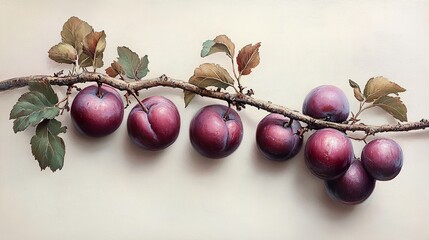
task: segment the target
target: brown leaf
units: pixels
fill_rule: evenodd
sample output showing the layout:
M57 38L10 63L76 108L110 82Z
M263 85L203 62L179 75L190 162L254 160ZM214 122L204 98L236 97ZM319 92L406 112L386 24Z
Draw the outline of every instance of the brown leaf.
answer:
M364 92L363 94L366 99L366 102L372 102L380 97L389 95L390 94L397 94L400 92L405 92L406 90L397 84L388 80L387 78L380 76L369 79L365 87Z
M73 17L69 18L63 26L63 28L61 32L62 42L67 43L71 45L80 53L80 52L82 48L82 42L85 36L89 34L89 33L93 31L93 28L86 22L78 18L73 16Z
M256 45L249 44L244 47L240 50L238 54L237 59L238 68L240 75L247 75L251 73L251 69L255 67L260 63L259 48L261 45L260 41L259 43L255 44Z
M233 86L235 80L229 75L228 71L217 64L209 63L204 63L194 70L194 75L189 79L189 83L190 83L201 88L205 88L211 86L219 88L223 88L225 89L230 86ZM194 98L195 94L191 92L185 90L184 95L185 107L187 107L193 98Z
M50 58L55 61L59 63L63 63L72 64L76 62L77 58L77 52L75 48L69 44L65 43L59 43L51 48L48 53Z
M194 70L194 75L189 79L189 83L193 84L199 87L204 88L211 86L222 88L226 88L234 84L234 80L229 74L226 69L222 68L220 65L211 63L204 63Z
M235 46L233 42L225 35L219 35L213 40L208 40L203 43L203 48L201 51L201 57L205 57L214 53L221 52L225 52L228 57L233 58L235 53Z
M407 109L403 102L401 101L399 97L383 96L375 100L373 104L381 108L387 112L400 121L407 121Z
M353 89L354 95L357 100L361 102L364 101L364 98L359 85L355 82L350 79L349 80L349 84Z
M89 56L94 59L95 58L105 50L106 44L106 36L104 31L100 31L102 32L92 32L87 35L83 40L83 51Z
M82 52L79 56L78 63L80 67L89 67L93 65L93 59L88 55L84 52Z
M185 90L184 93L184 97L185 107L187 107L191 101L195 96L196 94L192 92L188 91Z
M122 75L123 74L123 70L120 64L116 61L114 61L111 65L111 66L106 69L106 74L109 76L114 78L115 77L120 74Z

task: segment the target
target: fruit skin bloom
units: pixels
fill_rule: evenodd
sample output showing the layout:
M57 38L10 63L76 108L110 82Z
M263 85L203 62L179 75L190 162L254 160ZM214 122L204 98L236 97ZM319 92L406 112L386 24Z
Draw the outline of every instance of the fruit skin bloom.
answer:
M268 159L276 161L285 161L295 156L301 150L303 139L299 133L302 128L299 121L293 121L290 124L290 119L280 114L270 113L260 121L257 127L256 134L256 141L259 149Z
M325 180L331 180L340 177L348 168L354 155L351 141L344 133L334 129L328 128L318 130L310 136L305 145L305 161L308 168L315 176Z
M234 109L221 105L209 105L199 110L191 121L189 134L191 143L195 150L197 150L200 154L209 158L222 158L227 156L234 152L239 146L242 140L243 134L243 127L240 116L238 114Z
M403 163L403 153L400 145L391 139L383 138L373 140L366 145L362 151L361 157L363 165L370 175L374 177L375 179L383 181L391 180L397 176L401 170Z
M305 98L302 110L303 114L313 117L313 118L322 119L333 122L342 122L346 121L349 115L350 109L348 100L346 96L342 90L335 86L329 85L322 85L311 90Z
M180 132L180 116L176 106L172 101L162 96L152 96L140 101L147 109L146 113L139 104L136 104L129 114L127 121L127 132L132 142L143 149L155 151L165 149L175 142Z
M361 161L355 159L351 164L349 168L346 173L337 179L325 182L326 189L329 196L333 199L341 202L347 204L358 204L363 202L370 196L373 191L375 187L376 182L374 178L367 173L363 166Z
M101 137L109 135L118 129L122 122L124 114L123 102L119 93L113 88L107 85L102 85L100 90L101 94L101 97L97 96L98 92L98 85L91 85L80 91L73 100L71 108L71 115L73 123L80 133L93 137Z

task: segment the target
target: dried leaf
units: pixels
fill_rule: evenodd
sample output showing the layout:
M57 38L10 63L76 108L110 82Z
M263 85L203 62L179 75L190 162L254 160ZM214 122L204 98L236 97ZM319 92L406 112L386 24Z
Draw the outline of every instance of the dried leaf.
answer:
M77 52L75 48L71 45L67 43L59 43L51 48L48 52L50 58L56 62L60 63L73 64L76 62L77 58Z
M397 84L388 80L387 78L380 76L369 79L365 87L364 92L363 94L366 100L366 102L372 102L380 97L389 95L390 94L397 94L400 92L405 92L406 90Z
M82 42L85 36L92 32L93 32L93 28L86 22L78 18L73 16L66 21L61 32L62 42L67 43L71 45L76 49L78 53L80 53L82 48Z
M53 172L59 169L61 170L64 164L65 149L65 145L63 139L57 136L61 133L66 133L66 126L61 126L61 122L54 119L50 120L45 120L39 124L36 129L36 134L32 138L30 143L31 145L32 153L36 159L39 163L40 168L43 170L48 166Z
M82 52L79 56L78 62L79 66L84 67L89 67L100 68L104 65L103 58L104 53L99 54L95 60L85 53Z
M354 95L357 100L361 102L364 101L364 98L359 85L355 82L350 79L349 80L349 84L353 89Z
M261 43L254 44L256 45L249 44L244 47L240 50L238 54L237 59L238 68L240 75L247 75L251 73L252 69L253 68L254 68L260 63L259 48L261 45Z
M361 89L360 88L359 84L358 84L352 80L350 79L349 78L349 83L350 87L355 88Z
M188 91L185 90L184 93L184 97L185 107L187 107L191 101L195 96L196 94L192 92Z
M127 77L131 79L138 80L139 80L145 76L146 76L149 71L148 66L149 62L148 60L148 56L146 55L140 59L137 53L133 52L129 48L125 47L119 47L117 48L118 54L119 56L118 61Z
M226 53L226 55L232 59L234 57L235 51L235 46L233 42L225 35L219 35L213 40L208 40L203 43L203 47L201 51L201 57L205 57L214 53L218 52L222 52Z
M229 74L226 69L222 68L220 65L211 63L204 63L194 70L194 75L189 79L189 83L193 84L199 87L204 88L211 86L222 88L226 88L234 84L234 80Z
M403 102L401 101L399 97L383 96L375 100L373 104L381 108L387 112L400 121L407 121L407 109Z
M93 65L93 61L91 57L84 52L82 52L79 56L78 63L80 67L89 67Z
M123 74L123 70L121 66L117 61L113 61L113 62L110 67L109 66L106 70L106 74L109 76L114 78L115 77L120 74L122 75Z
M95 58L99 55L104 52L106 45L106 36L104 31L100 31L102 32L92 32L90 33L86 36L85 37L83 41L83 51L89 56L94 59Z
M103 30L100 32L92 32L87 35L83 40L83 51L79 57L79 62L81 67L87 67L91 66L94 68L99 68L103 66L103 53L105 49L106 45L106 36Z
M217 64L209 63L204 63L194 70L194 74L189 80L188 82L201 88L205 88L211 86L225 89L230 86L233 86L235 80L229 75L228 71ZM184 95L185 107L188 105L195 95L194 93L188 91L184 91Z

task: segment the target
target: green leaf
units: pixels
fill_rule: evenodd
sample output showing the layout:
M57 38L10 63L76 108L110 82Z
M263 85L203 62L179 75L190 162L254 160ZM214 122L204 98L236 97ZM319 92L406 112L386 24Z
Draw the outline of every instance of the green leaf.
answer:
M58 98L48 82L43 81L41 82L33 82L29 83L29 88L30 92L25 93L19 98L17 103L13 107L10 113L10 119L15 119L13 123L13 129L15 133L25 130L29 125L35 126L45 119L53 119L59 114L60 110L55 104L58 103Z
M233 86L235 80L229 75L228 71L217 64L209 63L204 63L194 70L194 75L189 79L189 83L190 83L201 88L205 88L210 86L225 89L230 86ZM184 96L185 106L187 106L193 98L195 94L188 91L184 91Z
M203 42L203 47L200 54L201 57L205 57L213 53L216 53L213 51L212 53L211 51L212 47L217 43L213 40L205 40L207 41ZM215 51L217 52L222 52L220 51Z
M51 87L48 82L30 82L29 85L30 92L25 93L19 98L17 103L13 107L10 113L9 119L15 119L13 122L13 131L16 133L25 130L29 125L35 126L45 119L51 119L56 117L60 113L60 109L54 104L58 103L58 98L57 96Z
M136 80L140 80L145 76L146 76L149 71L148 66L149 62L148 60L148 56L146 55L140 59L140 58L137 53L133 52L129 48L125 47L119 47L117 48L118 54L119 56L118 61L122 68L125 74L128 78Z
M240 76L241 75L249 75L251 72L252 68L255 68L260 62L259 49L261 45L261 43L254 44L256 45L249 44L242 48L237 56L237 63Z
M73 46L77 51L80 55L80 53L82 49L82 42L85 36L86 36L90 33L93 32L93 28L86 22L74 16L70 18L64 23L63 28L61 32L62 42L67 43Z
M372 102L380 97L389 95L390 94L397 94L400 92L405 92L406 90L397 84L388 80L387 78L380 76L369 79L365 87L364 92L363 94L366 99L366 102Z
M32 153L36 159L39 163L40 168L43 170L48 167L54 172L59 169L61 170L64 164L65 149L65 145L63 139L57 136L61 133L66 133L66 127L61 125L61 123L55 119L48 119L50 120L45 120L38 124L36 130L36 134L32 138L30 143L31 145Z
M148 56L146 55L140 59L140 62L138 66L136 71L137 79L139 80L146 76L147 75L149 71L148 66L149 63Z
M219 35L213 40L208 40L203 43L203 47L201 51L201 57L205 57L214 53L221 52L227 53L225 54L232 59L234 57L235 47L234 43L225 35Z
M67 43L60 43L50 48L48 53L50 58L56 62L60 63L73 64L76 62L77 58L77 52L75 48L71 45Z
M83 52L80 56L84 59L90 58L91 64L88 66L92 66L95 68L99 68L103 66L103 60L102 62L103 55L106 45L106 36L104 31L100 32L92 32L87 35L83 40ZM87 67L88 63L86 63L90 60L84 60L86 61L82 61L82 62L84 66L82 67Z
M407 121L407 109L403 102L401 101L399 97L383 96L374 101L373 105L377 106L381 108L387 112L400 121Z
M353 89L355 98L359 101L361 102L364 101L364 98L359 85L355 82L350 79L349 80L349 84Z

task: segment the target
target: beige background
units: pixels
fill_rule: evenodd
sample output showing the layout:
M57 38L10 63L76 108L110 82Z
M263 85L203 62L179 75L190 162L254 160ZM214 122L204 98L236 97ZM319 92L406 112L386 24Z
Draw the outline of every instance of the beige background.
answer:
M8 120L11 107L26 89L0 92L0 239L334 239L429 239L429 205L429 136L427 131L380 135L394 138L403 148L405 160L401 174L392 182L379 182L372 196L363 204L352 207L333 202L325 194L322 182L309 174L304 164L303 153L287 163L273 163L263 158L256 148L254 136L257 123L267 113L250 107L241 112L245 130L243 142L235 153L224 159L212 161L199 156L192 148L188 139L188 128L191 117L201 106L220 102L210 99L196 98L188 108L184 108L181 91L170 89L153 89L141 92L142 96L163 94L177 103L182 119L182 128L177 142L166 150L154 153L141 150L131 144L127 137L125 121L113 135L100 139L91 139L79 135L71 125L69 113L59 117L70 129L64 136L67 148L64 170L55 173L40 170L30 151L29 141L34 131L33 127L15 136L12 130L12 121ZM238 49L246 44L261 41L261 63L250 76L243 79L244 83L256 91L255 97L268 100L299 110L307 91L321 84L334 84L345 90L355 112L358 106L346 81L351 78L362 85L372 76L384 75L408 89L402 98L408 107L409 120L416 121L429 116L427 98L429 86L429 1L284 1L278 0L252 1L12 1L0 0L0 79L36 74L51 74L67 67L53 62L46 57L49 48L59 42L62 25L71 16L75 15L88 22L97 30L105 30L107 35L106 64L116 58L116 46L126 45L141 55L149 54L150 78L163 74L185 80L191 76L195 67L206 61L230 66L223 53L203 59L199 57L202 42L224 32L234 41ZM373 109L362 116L367 123L379 124L395 122L380 110ZM354 142L355 154L360 155L363 144ZM57 88L61 98L65 89Z

